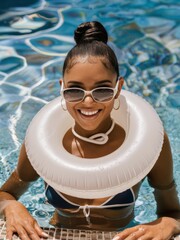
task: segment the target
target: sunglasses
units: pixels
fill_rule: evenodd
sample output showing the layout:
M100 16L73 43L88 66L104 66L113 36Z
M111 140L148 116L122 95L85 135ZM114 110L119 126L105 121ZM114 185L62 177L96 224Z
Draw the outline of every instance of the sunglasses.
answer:
M75 103L83 101L87 95L90 95L93 99L94 101L99 102L108 102L112 100L115 96L118 90L118 85L119 81L117 81L115 88L105 87L99 87L92 90L91 91L87 91L83 89L79 88L66 88L61 91L64 98L67 102L70 102Z

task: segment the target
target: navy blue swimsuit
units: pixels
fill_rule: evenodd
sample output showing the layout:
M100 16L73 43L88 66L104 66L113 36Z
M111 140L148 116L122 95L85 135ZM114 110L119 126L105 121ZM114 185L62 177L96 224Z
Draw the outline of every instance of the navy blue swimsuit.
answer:
M126 207L134 204L135 200L135 198L133 190L130 187L130 189L118 194L111 197L102 204L97 206L95 205L88 205L89 208L115 208ZM81 206L77 204L72 202L64 197L61 193L57 191L50 186L48 185L45 192L48 202L56 208L63 209L73 209L82 208L82 210L84 206Z
M50 204L56 208L58 213L62 216L62 210L68 211L68 213L70 209L71 214L74 214L82 210L88 224L88 225L91 224L90 217L91 208L92 209L115 209L131 207L134 205L135 201L135 196L133 191L131 188L121 193L119 193L113 196L108 199L103 203L99 205L87 205L87 204L82 206L75 203L67 199L66 198L61 192L57 191L51 187L52 186L47 185L45 193L48 201ZM132 212L132 208L130 208L131 210Z

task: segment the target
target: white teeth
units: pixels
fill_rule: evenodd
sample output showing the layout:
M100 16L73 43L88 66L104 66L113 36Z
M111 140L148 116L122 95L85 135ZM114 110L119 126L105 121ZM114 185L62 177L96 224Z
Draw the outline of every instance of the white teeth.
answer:
M94 111L87 111L81 110L80 112L84 115L85 115L89 116L94 115L98 113L98 110Z

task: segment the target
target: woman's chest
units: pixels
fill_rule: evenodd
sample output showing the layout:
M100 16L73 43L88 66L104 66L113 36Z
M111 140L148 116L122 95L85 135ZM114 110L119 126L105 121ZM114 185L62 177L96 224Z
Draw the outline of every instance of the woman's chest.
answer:
M94 208L98 207L103 208L109 208L133 205L137 197L140 185L140 184L141 183L137 184L132 188L128 189L125 191L118 193L115 195L103 198L87 199L79 198L67 195L56 190L50 186L46 186L46 195L48 202L57 208L68 209L72 209L83 208L83 206L89 206L90 208Z

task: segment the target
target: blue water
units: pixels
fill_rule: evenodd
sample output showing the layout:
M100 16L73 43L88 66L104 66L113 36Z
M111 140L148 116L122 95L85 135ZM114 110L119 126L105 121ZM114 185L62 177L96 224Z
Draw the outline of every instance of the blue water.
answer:
M179 122L180 116L180 11L180 4L178 0L105 0L68 0L64 1L56 0L39 1L35 0L21 0L13 1L7 0L0 3L0 140L0 185L4 182L16 165L20 146L23 141L26 129L33 116L46 103L59 95L59 86L58 81L61 76L63 60L68 50L74 45L73 36L73 31L81 22L95 20L102 22L110 34L109 43L116 53L119 61L120 71L126 82L124 88L142 96L153 105L159 114L170 139L174 162L174 173L180 194L180 165L179 161L180 153L180 126ZM38 180L21 199L32 214L43 225L48 225L48 221L54 210L51 206L45 203L43 194L44 186L42 180ZM152 190L149 190L146 180L141 189L140 195L136 204L136 223L151 221L156 218Z

